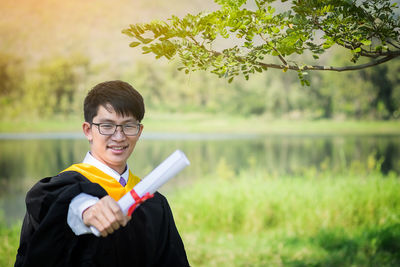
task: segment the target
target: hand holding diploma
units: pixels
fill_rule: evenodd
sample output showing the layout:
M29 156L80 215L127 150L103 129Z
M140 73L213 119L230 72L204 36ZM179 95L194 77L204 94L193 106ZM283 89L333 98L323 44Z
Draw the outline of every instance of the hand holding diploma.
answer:
M122 213L121 209L116 201L108 195L99 200L96 204L90 207L84 212L82 216L83 222L87 225L91 225L91 229L93 233L97 236L101 236L105 237L110 234L121 227L119 226L124 226L128 223L131 218L130 216L127 216Z
M99 226L99 229L102 229L102 237L118 229L120 225L125 226L130 219L130 215L138 205L150 197L165 183L190 164L190 162L182 151L177 150L166 159L151 172L128 193L121 198L118 202L109 203L109 200L104 200L102 204L106 204L106 212L99 212L98 216L104 217L104 221L109 222L105 226L93 220L96 223L90 223L92 232L97 236L100 236L100 232L94 226ZM98 210L96 209L88 214L89 215ZM89 213L89 210L97 205L97 204L87 210ZM114 204L118 203L118 209ZM102 201L103 197L98 203Z

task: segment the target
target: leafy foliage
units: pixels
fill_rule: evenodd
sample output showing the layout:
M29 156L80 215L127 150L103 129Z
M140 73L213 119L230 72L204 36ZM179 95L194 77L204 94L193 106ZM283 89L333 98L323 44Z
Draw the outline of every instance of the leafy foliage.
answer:
M80 110L81 106L76 106L79 102L74 100L77 97L81 98L82 92L85 88L86 77L90 71L90 65L89 61L85 56L78 54L74 54L67 57L54 57L42 61L34 71L27 84L26 91L25 106L33 108L37 112L39 116L48 116L52 114L63 114L67 115L77 110ZM41 99L40 104L36 99Z
M4 116L4 110L9 106L10 106L21 98L23 89L23 84L25 77L25 67L21 58L9 53L0 52L0 105L3 111Z
M10 95L13 91L17 91L20 87L20 84L24 77L23 73L24 71L23 65L21 59L11 54L5 53L0 53L0 81L1 79L0 88L0 97L5 97ZM18 79L14 79L14 77L18 77Z
M343 71L361 69L383 63L400 56L400 21L395 12L397 5L389 0L356 1L346 0L330 0L326 1L308 0L281 1L271 0L254 0L250 3L246 0L214 0L220 5L220 9L211 13L188 14L182 18L173 16L167 21L153 21L149 23L131 25L122 32L135 39L129 46L134 47L141 46L144 54L153 53L158 58L164 57L170 60L177 56L183 65L180 69L187 73L198 70L209 70L221 77L226 77L231 82L235 76L242 74L248 80L249 75L272 68L297 71L302 84L308 84L304 71L309 70L320 70ZM344 47L352 52L351 61L355 63L362 57L372 59L368 63L341 67L311 65L291 60L291 56L308 52L316 59L334 45ZM270 58L277 59L279 63L267 62ZM222 51L215 48L222 44ZM284 10L278 11L277 7L282 6Z

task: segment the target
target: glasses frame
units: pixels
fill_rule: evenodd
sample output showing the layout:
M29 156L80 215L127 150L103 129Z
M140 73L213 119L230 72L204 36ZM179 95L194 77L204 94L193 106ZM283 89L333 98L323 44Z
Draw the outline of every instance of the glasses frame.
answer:
M109 136L113 136L117 130L117 129L120 125L121 129L122 133L123 132L125 136L137 136L139 134L140 130L141 123L131 123L138 126L138 130L137 130L136 134L132 135L133 134L126 134L124 130L124 126L128 125L126 124L122 124L106 123L96 123L92 122L91 125L93 125L97 126L98 130L101 135ZM100 129L102 124L103 126L104 124L113 125L115 126L114 132L111 134L106 134L102 133Z

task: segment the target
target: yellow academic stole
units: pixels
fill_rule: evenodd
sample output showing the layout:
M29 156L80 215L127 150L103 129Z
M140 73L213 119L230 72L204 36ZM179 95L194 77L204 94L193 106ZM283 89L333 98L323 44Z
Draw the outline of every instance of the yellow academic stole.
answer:
M132 190L134 186L140 182L140 178L134 175L129 171L129 176L128 181L125 187L124 187L114 178L95 167L89 164L83 163L75 164L61 172L71 171L75 171L81 174L89 180L94 183L99 184L116 202L124 195Z

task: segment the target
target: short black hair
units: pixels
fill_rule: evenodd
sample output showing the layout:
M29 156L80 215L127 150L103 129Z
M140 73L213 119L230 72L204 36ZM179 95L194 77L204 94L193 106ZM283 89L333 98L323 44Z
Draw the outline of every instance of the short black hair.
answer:
M84 118L86 122L92 123L93 118L97 115L98 109L101 106L107 109L107 105L111 105L118 115L126 116L133 115L140 123L144 116L145 108L143 98L139 92L126 82L116 80L114 81L108 81L100 83L93 87L88 93L84 101Z

